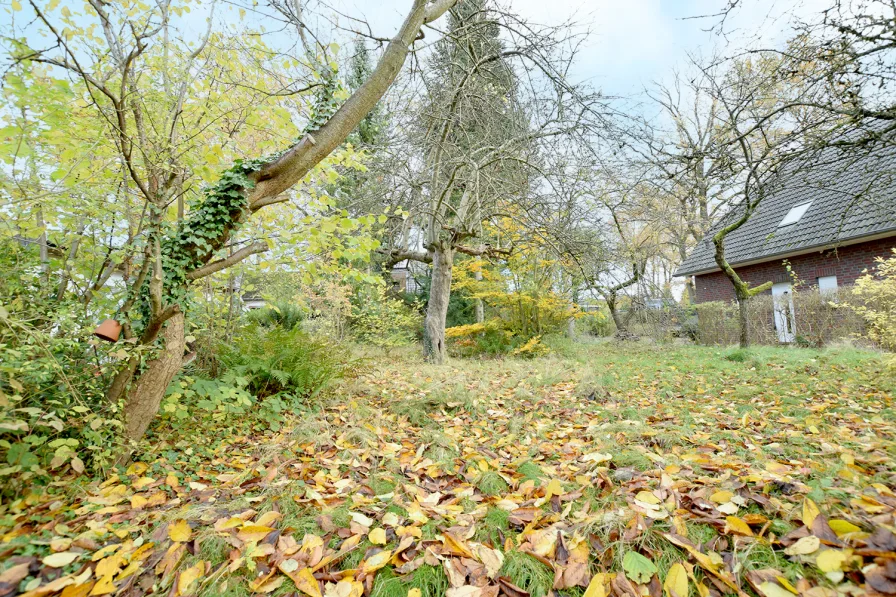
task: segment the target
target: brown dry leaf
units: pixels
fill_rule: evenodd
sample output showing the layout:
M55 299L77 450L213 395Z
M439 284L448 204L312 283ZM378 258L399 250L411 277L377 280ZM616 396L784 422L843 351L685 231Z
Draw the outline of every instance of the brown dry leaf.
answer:
M0 573L0 594L4 594L12 591L12 588L19 584L19 582L29 575L29 563L23 563L21 564L15 565Z

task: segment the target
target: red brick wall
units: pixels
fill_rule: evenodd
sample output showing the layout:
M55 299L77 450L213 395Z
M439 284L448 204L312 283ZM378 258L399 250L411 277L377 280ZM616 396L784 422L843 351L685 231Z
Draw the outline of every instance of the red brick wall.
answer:
M865 269L870 269L874 264L874 259L879 256L886 257L892 256L892 250L896 245L896 236L843 247L822 252L814 252L788 258L791 268L806 286L814 286L818 276L837 275L837 283L840 287L853 284ZM721 271L696 276L696 302L719 301L731 301L735 298L733 285ZM790 280L782 259L775 260L749 266L735 268L738 274L753 287L768 281L781 282Z

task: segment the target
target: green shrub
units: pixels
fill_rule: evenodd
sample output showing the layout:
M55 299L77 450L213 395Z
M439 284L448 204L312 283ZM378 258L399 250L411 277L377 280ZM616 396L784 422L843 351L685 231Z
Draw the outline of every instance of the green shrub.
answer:
M263 326L268 327L278 326L288 330L292 330L301 324L306 318L305 310L293 303L274 303L259 309L252 310L246 315L246 319L250 322Z
M599 337L607 337L612 335L615 331L615 325L609 314L602 309L597 311L590 311L585 313L576 319L576 326L579 331L586 334Z
M279 431L288 411L294 410L299 406L297 397L290 394L278 394L261 399L251 393L248 388L250 380L234 370L224 373L220 378L210 379L181 375L175 378L169 386L161 406L160 413L162 417L171 417L173 427L195 428L195 419L199 416L208 416L214 421L225 421L229 418L251 414L253 419L264 422L265 426L275 431Z
M389 296L384 285L378 285L374 287L366 287L355 293L352 298L351 328L354 335L359 341L381 347L390 347L406 345L415 342L422 327L422 317L419 312L401 300Z
M62 312L46 311L68 335L53 334L53 324L39 327L0 306L0 488L0 494L13 494L24 488L48 481L51 473L57 475L71 469L78 473L103 469L112 463L120 424L117 405L109 405L104 397L108 368L115 362L90 349L90 330L82 329Z
M261 398L284 394L303 399L313 398L332 381L342 375L348 363L347 352L338 344L314 338L298 328L288 329L280 327L268 328L256 325L247 325L231 346L222 347L221 359L226 368L245 378L247 391L254 396Z

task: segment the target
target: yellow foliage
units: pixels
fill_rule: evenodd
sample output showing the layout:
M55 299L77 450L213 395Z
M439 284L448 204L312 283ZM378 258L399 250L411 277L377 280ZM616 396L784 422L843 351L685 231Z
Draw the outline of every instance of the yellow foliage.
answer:
M471 336L488 331L496 330L500 326L500 322L495 320L490 320L483 323L475 323L446 328L445 334L446 338L462 338Z
M867 327L867 335L886 350L896 351L896 248L894 248L892 257L885 259L879 256L876 260L875 273L868 273L857 280L854 289L854 295L862 299L862 304L851 307L865 320ZM889 368L896 372L896 356L891 356L888 361Z

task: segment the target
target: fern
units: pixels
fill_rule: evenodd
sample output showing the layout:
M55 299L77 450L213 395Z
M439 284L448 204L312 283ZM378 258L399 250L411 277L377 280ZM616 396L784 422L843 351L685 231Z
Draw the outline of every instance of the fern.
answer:
M290 329L279 327L268 328L258 325L248 325L233 346L224 347L222 360L227 367L244 376L248 381L248 389L256 396L263 398L280 394L287 394L306 399L314 397L331 382L342 375L348 364L348 357L344 350L330 343L313 338L297 327Z

